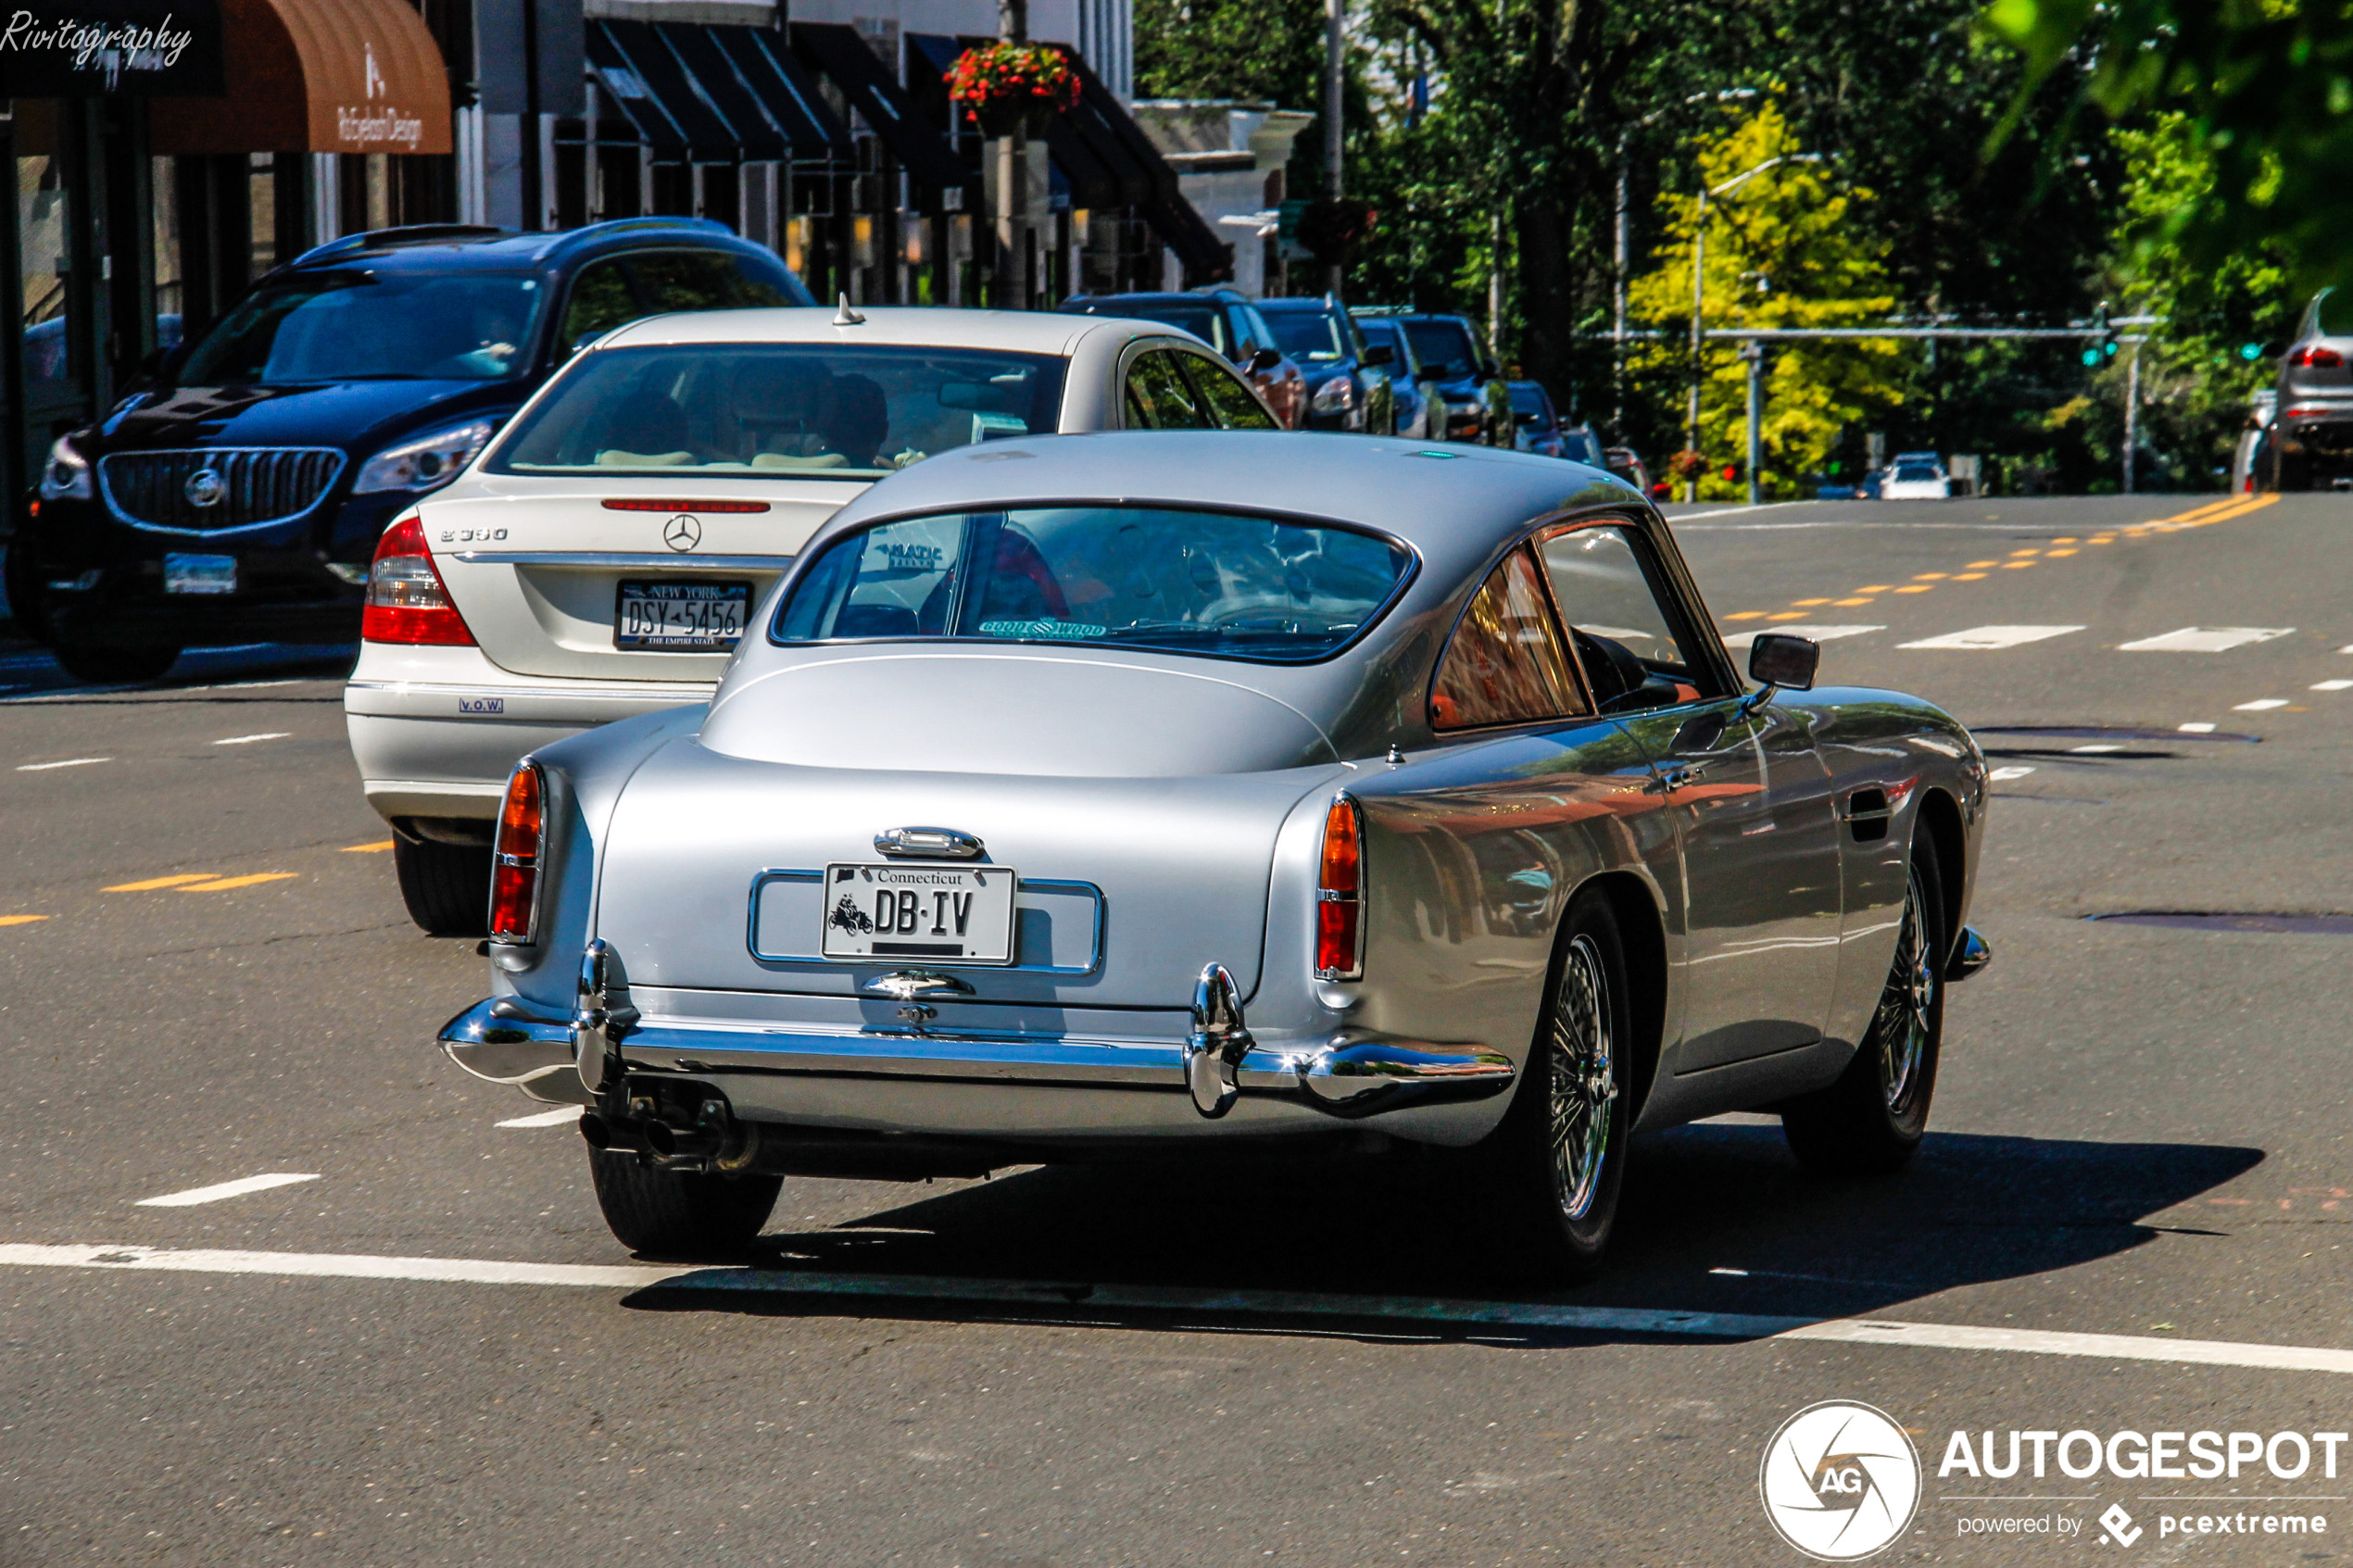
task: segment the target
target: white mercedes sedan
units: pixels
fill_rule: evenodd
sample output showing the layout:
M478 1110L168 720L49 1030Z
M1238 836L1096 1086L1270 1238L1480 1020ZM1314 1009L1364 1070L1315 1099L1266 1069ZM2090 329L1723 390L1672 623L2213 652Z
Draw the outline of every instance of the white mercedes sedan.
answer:
M928 308L850 309L779 308L667 315L617 328L577 354L455 481L395 520L371 563L360 656L345 695L349 738L370 803L392 825L398 880L412 919L434 935L479 935L485 927L494 828L506 782L522 755L601 723L708 699L753 610L818 526L875 481L948 449L1036 434L1145 429L1278 429L1249 384L1202 342L1159 323L1114 318Z

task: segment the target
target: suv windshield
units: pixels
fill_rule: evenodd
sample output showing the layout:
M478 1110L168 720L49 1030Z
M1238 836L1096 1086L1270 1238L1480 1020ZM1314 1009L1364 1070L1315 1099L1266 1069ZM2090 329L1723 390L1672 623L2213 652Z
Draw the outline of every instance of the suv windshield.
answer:
M1343 529L1226 513L1112 506L1076 506L924 517L876 525L835 542L815 559L778 611L774 637L786 643L860 638L937 638L1108 645L1271 661L1306 662L1330 656L1371 622L1403 583L1414 558L1400 544Z
M1126 300L1088 301L1068 307L1072 312L1155 321L1193 333L1222 354L1232 355L1223 310L1214 305L1182 301L1154 302Z
M1480 359L1471 334L1462 322L1446 319L1404 321L1403 328L1427 372L1445 380L1473 377L1479 373Z
M523 370L541 295L536 279L514 274L403 274L351 270L303 273L249 295L195 347L176 378L182 385L263 385L386 379L486 381L509 378Z
M1343 358L1351 349L1334 315L1323 310L1266 310L1263 312L1278 346L1286 355L1304 364L1330 364Z
M869 480L909 466L937 451L998 438L1056 431L1065 361L1054 357L921 346L698 344L620 348L588 352L565 371L493 454L487 470L500 474L743 472L769 477Z

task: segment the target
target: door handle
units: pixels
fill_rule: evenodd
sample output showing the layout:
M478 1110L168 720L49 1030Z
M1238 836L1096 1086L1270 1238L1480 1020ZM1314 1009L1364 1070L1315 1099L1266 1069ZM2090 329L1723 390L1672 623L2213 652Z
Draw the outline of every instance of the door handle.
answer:
M1664 795L1689 786L1702 770L1698 766L1676 764L1661 768L1653 783L1644 786L1644 792Z

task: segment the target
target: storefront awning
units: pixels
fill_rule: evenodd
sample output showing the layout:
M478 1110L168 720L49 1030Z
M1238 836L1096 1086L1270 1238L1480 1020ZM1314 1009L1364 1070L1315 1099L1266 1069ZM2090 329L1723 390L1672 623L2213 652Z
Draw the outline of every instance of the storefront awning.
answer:
M1122 156L1143 169L1150 185L1145 198L1136 204L1154 230L1191 272L1207 277L1231 276L1232 248L1216 235L1181 193L1176 171L1083 59L1073 53L1071 59L1082 82L1082 100L1069 118L1077 122L1092 145L1106 157Z
M441 154L452 152L452 128L447 67L421 14L403 0L220 0L225 92L220 98L156 98L150 110L151 148L158 156L283 152Z
M783 36L772 30L732 26L713 26L704 29L782 131L795 157L808 159L847 159L855 152L849 132L824 103L815 81L784 44Z
M793 42L832 80L918 184L936 189L968 186L974 178L853 27L838 24L794 23L791 28Z
M662 161L729 161L761 155L745 152L736 129L699 90L686 69L649 22L593 19L587 23L586 50L589 68L653 148L656 158Z

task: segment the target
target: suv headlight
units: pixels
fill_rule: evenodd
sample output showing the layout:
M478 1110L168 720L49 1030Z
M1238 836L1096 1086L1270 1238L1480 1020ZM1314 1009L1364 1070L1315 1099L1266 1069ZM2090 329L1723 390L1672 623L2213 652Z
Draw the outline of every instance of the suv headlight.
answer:
M355 495L396 491L422 493L446 485L480 452L497 428L494 420L481 420L417 437L380 452L363 464L354 486Z
M1315 413L1326 414L1346 411L1354 406L1357 389L1353 375L1340 374L1327 379L1315 392L1311 401L1311 408Z
M67 498L88 500L94 496L91 465L87 459L71 446L67 438L60 437L54 442L42 471L39 492L44 502Z

